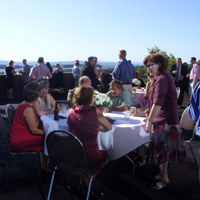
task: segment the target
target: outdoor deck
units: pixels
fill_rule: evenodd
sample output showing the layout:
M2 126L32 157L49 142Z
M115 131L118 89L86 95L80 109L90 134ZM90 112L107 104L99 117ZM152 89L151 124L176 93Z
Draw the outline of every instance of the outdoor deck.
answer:
M168 189L160 191L156 191L149 189L149 186L152 182L151 178L156 172L158 168L145 165L140 168L136 168L135 173L133 173L133 167L130 161L125 156L114 161L108 163L104 170L104 196L102 197L95 193L90 199L117 199L121 200L144 199L148 200L149 199L176 200L200 199L200 185L198 181L198 167L194 162L187 144L186 145L188 152L188 161L184 163L174 163L169 167L169 172L171 183L170 187ZM19 162L12 165L7 176L4 184L0 186L0 200L38 200L42 199L39 189L37 179L37 174L34 168L34 162L30 161L28 164ZM67 178L61 174L58 173L53 187L52 198L56 200L68 199L70 200L72 196L76 199L84 199L80 195L80 191L75 186L78 184L79 178L74 176L71 180L71 190L67 190ZM44 172L42 174L42 180L41 184L43 193L47 197L51 174ZM2 100L0 104L0 112L4 118L5 116L5 105L8 103L13 103L16 107L21 100L21 98L12 102ZM197 153L200 146L200 138L196 137L192 142L193 150L197 159ZM98 177L94 180L92 188L96 191L100 191L100 177ZM4 157L0 151L0 179L2 174ZM66 97L58 98L58 102L65 102ZM180 116L184 109L179 109L179 114ZM183 106L187 106L186 101Z

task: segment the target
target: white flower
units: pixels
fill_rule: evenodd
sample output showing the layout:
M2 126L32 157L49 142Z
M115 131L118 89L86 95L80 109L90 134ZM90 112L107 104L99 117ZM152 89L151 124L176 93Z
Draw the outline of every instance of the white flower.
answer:
M99 92L95 90L94 93L94 106L100 108L107 108L111 106L112 104L111 99L110 101L110 96L109 98L106 94L100 93Z
M141 81L136 78L135 77L132 81L133 84L137 86L140 86L141 85Z

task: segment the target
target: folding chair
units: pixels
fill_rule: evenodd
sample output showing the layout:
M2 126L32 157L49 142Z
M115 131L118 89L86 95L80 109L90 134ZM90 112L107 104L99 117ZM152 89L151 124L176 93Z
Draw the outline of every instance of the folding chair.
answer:
M181 117L180 122L180 126L183 132L184 138L184 142L189 144L190 149L195 162L197 165L197 161L195 157L191 143L191 142L194 138L195 134L195 126L196 122L192 120L190 116L189 115L188 110L188 106L184 111Z
M5 164L6 166L3 172L2 179L0 180L0 184L3 183L4 180L11 165L13 161L16 156L21 155L31 155L35 156L37 164L39 177L39 180L41 180L40 167L41 166L40 161L40 152L36 151L29 151L31 152L21 151L20 152L18 151L16 152L11 150L9 143L9 140L8 135L9 137L7 130L6 124L5 124L4 120L0 114L0 133L2 137L4 145L5 145L6 152L8 153L9 158L7 163Z
M85 176L90 179L89 180L87 195L86 199L88 200L89 198L92 182L93 180L99 172L101 172L102 166L98 169L88 169L85 156L82 142L73 134L70 132L63 131L59 130L57 130L50 133L47 138L47 146L49 157L49 162L48 166L53 169L53 172L50 185L47 199L49 200L50 198L52 188L56 170L57 170L69 173L83 175L81 176Z
M14 106L11 104L7 104L5 109L5 113L10 126L11 128L12 121L16 110Z

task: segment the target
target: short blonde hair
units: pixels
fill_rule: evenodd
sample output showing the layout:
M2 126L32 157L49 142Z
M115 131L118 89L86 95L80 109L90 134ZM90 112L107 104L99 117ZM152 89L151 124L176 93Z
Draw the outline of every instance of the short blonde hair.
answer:
M126 50L120 50L119 52L122 58L126 58Z

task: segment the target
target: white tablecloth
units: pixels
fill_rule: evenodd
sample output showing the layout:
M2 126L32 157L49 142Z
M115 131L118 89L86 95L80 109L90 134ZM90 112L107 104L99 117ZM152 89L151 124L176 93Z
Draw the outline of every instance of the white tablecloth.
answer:
M145 143L150 142L150 136L144 131L145 123L143 120L146 118L138 117L131 117L130 119L126 120L125 121L123 112L115 112L111 113L104 113L104 115L114 119L116 119L116 121L113 125L111 130L107 132L99 132L98 137L99 150L106 150L108 153L110 160L114 160L123 156ZM55 130L59 129L68 131L67 119L59 119L59 121L54 121L53 117L53 113L49 115L45 115L40 118L43 122L44 129L45 133L45 141L48 134L52 131ZM48 154L46 146L46 142L45 142L44 147L44 152L47 156Z

